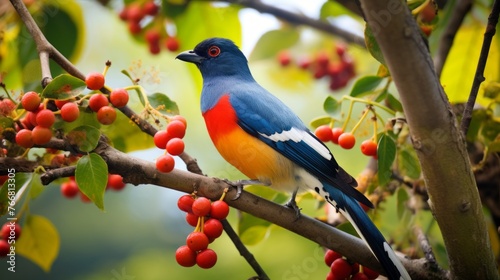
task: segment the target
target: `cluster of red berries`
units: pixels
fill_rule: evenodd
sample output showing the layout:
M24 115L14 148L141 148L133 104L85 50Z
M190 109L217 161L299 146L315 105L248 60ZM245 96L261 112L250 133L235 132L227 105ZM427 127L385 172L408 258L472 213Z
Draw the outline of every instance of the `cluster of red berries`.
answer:
M74 99L60 100L53 100L58 111L54 111L47 107L47 102L43 101L37 92L31 91L25 93L21 99L22 107L28 112L21 120L22 127L19 127L15 140L18 145L25 148L30 148L35 145L43 145L50 141L52 137L52 127L56 120L56 114L59 114L62 120L66 122L72 122L79 118L80 112L79 108ZM101 124L108 125L114 122L116 118L116 113L115 108L120 108L124 106L128 103L129 97L128 92L124 89L115 89L109 94L109 98L99 92L91 95L87 106L93 111L97 113L97 119ZM85 82L88 88L92 90L98 90L104 87L105 81L104 75L100 73L90 73L86 78ZM1 108L12 108L11 101L7 99L3 99ZM1 112L10 114L13 111L4 110Z
M124 7L119 14L121 20L126 21L128 24L129 32L134 35L144 34L144 40L148 43L149 49L152 54L158 54L161 50L161 43L162 39L165 47L170 51L177 51L179 48L179 41L177 37L168 35L163 25L155 24L150 24L143 28L140 23L146 16L150 16L154 17L158 14L160 7L151 0L142 4L140 3L133 2Z
M343 128L337 127L332 129L329 125L322 125L317 127L314 133L318 139L326 143L327 142L331 141L345 149L350 149L354 147L356 140L355 136L349 132L343 132ZM376 157L377 155L377 143L370 139L367 139L360 144L361 151L364 155Z
M120 108L126 106L129 100L129 96L127 91L122 88L116 88L118 89L113 89L109 95L109 101L105 94L99 93L92 94L89 100L88 106L92 111L97 112L97 118L100 123L106 125L110 125L115 121L116 117L116 112L115 108ZM104 87L105 83L105 79L103 74L96 72L89 74L86 78L85 82L88 88L92 90L98 90ZM114 107L110 106L110 102L112 106Z
M326 278L328 280L367 280L376 279L379 275L379 273L367 267L362 266L357 263L351 263L347 260L340 254L332 250L328 249L325 254L324 259L327 266L331 268Z
M329 86L331 90L336 90L345 87L349 81L355 76L355 68L353 58L348 54L346 45L340 43L335 45L334 53L327 51L322 51L317 53L314 58L308 57L303 57L297 60L296 65L302 69L311 71L315 79L320 79L327 76L330 80ZM292 62L292 58L291 54L287 49L278 53L278 61L283 66L289 66Z
M83 193L80 190L74 176L70 176L68 181L61 184L60 189L62 195L67 198L73 198L79 195L81 200L86 203L92 201ZM124 189L126 185L123 181L123 177L118 174L109 174L107 183L106 190L110 189L112 190L119 191Z
M212 202L208 199L204 197L196 197L193 195L184 195L179 198L178 203L178 208L186 213L186 222L196 229L186 237L186 244L178 248L175 255L177 263L182 266L187 267L191 267L196 264L200 267L206 269L213 267L216 263L217 259L216 253L207 246L217 238L221 236L223 231L223 227L220 221L227 218L229 211L229 207L224 200L225 192L220 200Z
M18 223L12 222L6 222L2 227L0 231L1 238L0 241L0 257L4 257L8 255L11 251L11 245L13 245L17 239L21 236L21 227Z
M166 151L164 154L157 158L156 163L156 168L161 172L167 173L173 170L175 165L175 161L173 156L178 156L184 152L185 145L182 139L185 135L186 132L187 122L185 118L179 115L177 115L170 118L170 122L168 124L165 130L159 130L154 136L154 142L157 147L161 149L165 149Z

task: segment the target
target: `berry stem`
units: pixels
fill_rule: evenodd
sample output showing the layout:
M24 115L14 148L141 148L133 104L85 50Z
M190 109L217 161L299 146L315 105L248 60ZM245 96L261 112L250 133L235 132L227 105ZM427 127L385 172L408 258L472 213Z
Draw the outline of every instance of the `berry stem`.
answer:
M354 134L357 129L364 120L368 114L371 110L369 109L372 107L368 106L367 107L363 113L363 114L359 120L353 128L352 127L351 133Z
M377 135L378 127L378 119L379 119L375 111L374 110L372 111L374 115L375 120L374 118L374 126L373 124L374 129L374 133L373 138L375 143L378 143Z
M157 110L151 106L150 102L149 102L147 94L145 93L143 87L139 85L136 84L122 88L126 90L126 91L130 90L134 90L140 93L141 96L144 101L144 106L146 111L147 111L151 114L155 115L155 116L163 118L167 120L171 120L169 118L161 113Z
M387 107L380 104L380 103L369 100L367 100L350 96L344 95L341 100L346 99L351 101L351 102L358 102L365 103L365 104L380 108L381 109L394 116L396 112L393 110ZM351 111L352 107L352 103L351 104L349 112Z
M223 194L221 196L219 200L223 201L228 191L228 188L226 188L223 190Z
M352 114L354 104L354 100L350 100L350 103L347 116L346 120L345 120L343 125L342 127L342 131L346 131L345 130L350 119ZM346 97L345 95L343 98L343 100L345 96ZM346 99L348 99L347 97Z

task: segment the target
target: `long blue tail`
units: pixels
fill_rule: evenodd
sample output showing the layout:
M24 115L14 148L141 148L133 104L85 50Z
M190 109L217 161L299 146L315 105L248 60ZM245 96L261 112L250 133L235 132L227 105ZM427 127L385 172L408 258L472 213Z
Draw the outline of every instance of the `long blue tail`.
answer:
M370 248L385 270L389 279L411 279L401 262L383 236L364 211L357 201L352 198L347 196L337 188L327 184L323 183L324 188L318 192L323 197L347 218Z

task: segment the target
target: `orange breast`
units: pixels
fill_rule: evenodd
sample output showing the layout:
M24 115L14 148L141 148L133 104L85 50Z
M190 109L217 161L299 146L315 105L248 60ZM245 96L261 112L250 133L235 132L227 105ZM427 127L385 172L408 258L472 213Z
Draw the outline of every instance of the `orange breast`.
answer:
M289 188L293 181L294 164L290 161L263 142L245 132L237 123L237 116L229 101L229 96L225 95L219 101L217 105L203 114L209 134L215 146L223 158L251 179L257 179L265 183L269 183L276 187L285 186Z

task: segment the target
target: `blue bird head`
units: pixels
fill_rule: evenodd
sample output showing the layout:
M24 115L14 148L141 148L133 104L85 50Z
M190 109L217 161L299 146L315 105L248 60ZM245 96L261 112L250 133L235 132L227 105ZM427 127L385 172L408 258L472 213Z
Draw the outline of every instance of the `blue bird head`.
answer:
M247 59L237 46L231 40L223 38L212 38L204 40L200 43L192 50L180 53L176 58L183 61L194 63L199 69L204 79L208 79L216 77L227 76L234 76L240 78L252 78L248 66Z

